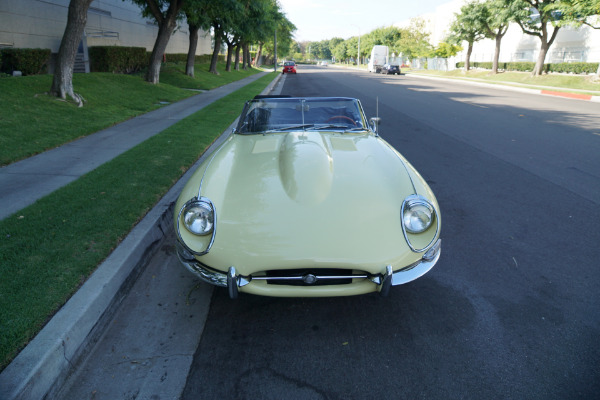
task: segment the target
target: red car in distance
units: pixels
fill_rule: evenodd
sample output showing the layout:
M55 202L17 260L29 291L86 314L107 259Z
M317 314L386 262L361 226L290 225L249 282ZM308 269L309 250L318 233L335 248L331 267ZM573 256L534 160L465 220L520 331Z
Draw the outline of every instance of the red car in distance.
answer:
M283 74L288 73L292 73L296 74L297 73L296 69L296 65L294 61L287 61L285 62L284 63L282 72Z

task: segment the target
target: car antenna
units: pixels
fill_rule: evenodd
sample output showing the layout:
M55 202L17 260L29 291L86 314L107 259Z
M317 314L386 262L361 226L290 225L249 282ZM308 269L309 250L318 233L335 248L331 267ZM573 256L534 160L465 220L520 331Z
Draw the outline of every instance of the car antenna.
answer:
M379 123L378 108L378 96L376 96L376 112L377 124L377 128L376 135L379 136Z

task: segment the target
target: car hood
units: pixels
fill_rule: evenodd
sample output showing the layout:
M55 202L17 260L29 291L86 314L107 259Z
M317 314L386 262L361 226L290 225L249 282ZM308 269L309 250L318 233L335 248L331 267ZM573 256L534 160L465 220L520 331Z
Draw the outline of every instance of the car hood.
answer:
M408 263L408 258L415 258L406 245L400 221L400 210L403 198L416 192L409 171L412 167L384 141L371 134L349 134L302 131L261 135L233 135L217 152L203 174L201 194L214 202L218 219L214 245L210 253L202 257L212 266L226 269L232 264L243 274L274 268L299 268L316 266L347 267L379 271L388 264Z

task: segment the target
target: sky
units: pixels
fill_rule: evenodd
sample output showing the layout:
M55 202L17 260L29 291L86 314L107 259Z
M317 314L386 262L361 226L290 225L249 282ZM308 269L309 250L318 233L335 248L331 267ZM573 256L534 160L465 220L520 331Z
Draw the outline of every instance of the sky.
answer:
M437 6L450 2L452 0L279 0L280 5L287 17L297 28L294 37L296 41L319 41L339 37L343 39L347 39L353 36L366 34L379 27L388 27L426 13L434 12Z

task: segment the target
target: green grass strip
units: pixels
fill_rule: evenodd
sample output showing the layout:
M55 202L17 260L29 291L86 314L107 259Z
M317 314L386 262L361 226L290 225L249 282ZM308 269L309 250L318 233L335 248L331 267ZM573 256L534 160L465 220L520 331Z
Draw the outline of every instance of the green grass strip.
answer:
M74 89L86 99L84 107L78 108L71 103L50 96L46 93L51 87L52 75L44 75L0 78L0 166L26 158L158 108L164 103L171 103L198 93L187 89L212 89L244 78L261 71L256 69L225 72L223 66L219 65L220 75L209 73L207 64L197 64L194 79L184 74L185 64L166 64L161 67L161 84L153 85L143 81L141 76L105 73L75 74L73 78Z
M594 80L594 76L588 76L565 74L547 74L539 76L533 76L528 72L516 72L512 71L493 74L489 71L473 70L466 72L461 69L454 70L446 72L442 71L425 70L405 71L411 74L418 74L442 77L447 78L472 80L494 84L525 86L534 89L546 89L551 88L554 90L564 92L585 93L593 95L600 95L600 82Z
M245 101L260 93L277 75L271 73L216 102L146 141L63 188L58 190L12 216L0 221L0 333L0 370L6 366L80 286L96 268L205 150L239 115Z

